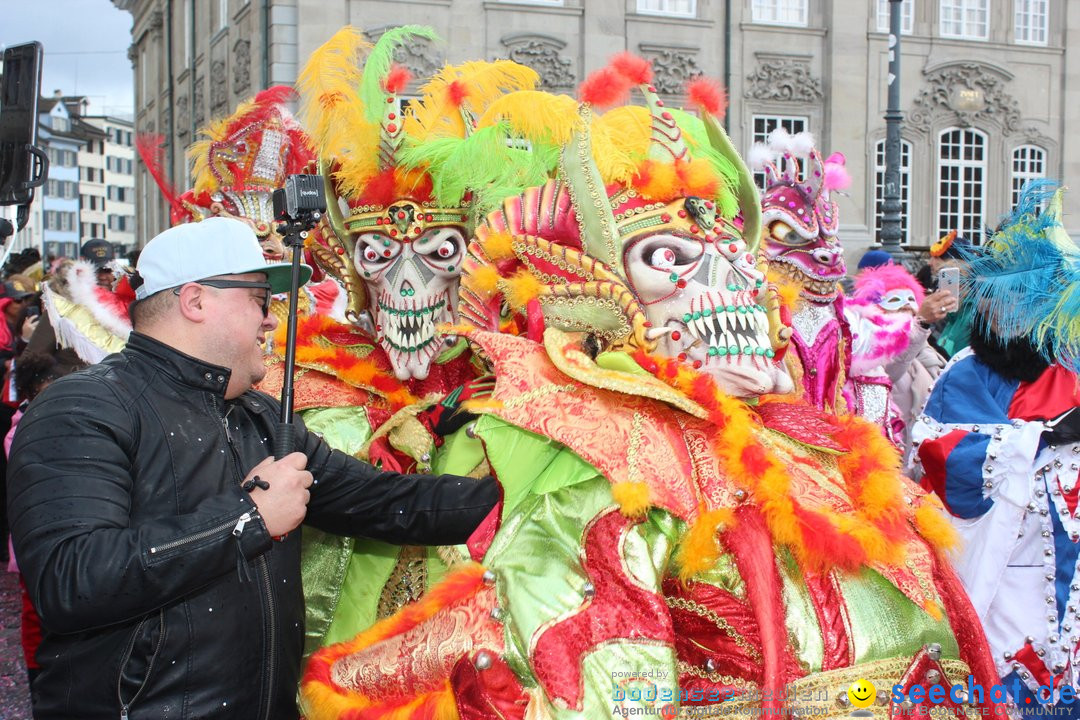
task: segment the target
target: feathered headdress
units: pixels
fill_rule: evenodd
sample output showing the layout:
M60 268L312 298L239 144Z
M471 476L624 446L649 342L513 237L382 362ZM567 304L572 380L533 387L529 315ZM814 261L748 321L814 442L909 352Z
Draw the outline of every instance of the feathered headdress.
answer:
M843 154L835 153L825 160L814 146L814 136L805 132L791 135L781 127L770 133L767 145L757 144L751 152L752 165L766 174L766 188L762 196L763 220L766 224L779 220L788 225L803 238L809 240L819 236L835 236L838 228L838 209L831 196L832 191L841 190L849 186L851 181Z
M347 316L356 320L369 303L352 259L358 234L377 232L404 243L432 228L448 225L469 229L474 215L472 190L505 181L506 174L522 169L521 159L482 136L465 146L475 135L475 116L506 91L530 88L539 80L535 72L510 61L478 62L446 68L421 89L422 99L406 107L402 97L413 80L409 72L392 61L395 50L418 39L438 40L432 28L410 25L387 30L373 46L353 27L343 28L312 54L298 81L302 102L301 116L312 137L319 156L319 169L326 179L329 221L335 232L312 249L317 262L344 283L348 296ZM338 199L344 200L349 210L343 212Z
M535 122L512 112L500 116L527 140L563 142L558 177L508 199L479 226L465 262L459 311L463 319L486 329L505 330L508 323L525 333L546 324L572 330L587 330L611 342L629 341L640 347L654 348L646 315L629 283L623 263L623 248L638 237L665 231L707 241L731 238L721 246L732 262L754 269L754 252L760 233L760 206L750 175L717 120L726 102L722 89L705 79L692 82L687 93L702 116L667 108L651 84L652 70L647 60L623 52L581 84L579 105L567 99L547 102L548 107L562 103L548 124ZM646 106L622 106L594 118L592 109L624 102L635 87L644 95ZM500 312L504 301L512 312L509 321Z
M1002 338L1027 337L1038 351L1050 362L1057 362L1075 372L1080 371L1080 252L1061 224L1062 189L1052 180L1033 180L1024 186L1016 207L983 248L961 247L960 251L967 264L962 273L962 293L991 322L984 324Z
M201 139L190 146L186 154L192 169L192 188L178 196L164 176L159 136L139 136L136 146L145 164L172 208L171 218L173 225L224 213L244 217L253 222L259 235L271 232L270 192L282 186L286 175L313 171L315 156L307 137L286 106L297 97L291 87L275 85L243 103L229 116L215 121L200 131Z

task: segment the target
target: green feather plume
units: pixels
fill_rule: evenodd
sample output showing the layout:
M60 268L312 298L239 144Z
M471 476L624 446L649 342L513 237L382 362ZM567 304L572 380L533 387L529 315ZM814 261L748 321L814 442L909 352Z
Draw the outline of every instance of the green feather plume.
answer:
M739 211L737 195L739 184L739 174L737 168L713 146L708 137L703 121L698 117L687 112L675 109L670 109L676 122L688 140L692 157L707 160L723 182L723 188L716 198L718 213L722 216L731 220Z
M403 167L425 169L431 177L433 195L442 206L452 207L458 205L467 191L472 190L478 212L483 213L495 207L505 198L518 194L528 187L544 184L558 164L559 147L538 142L526 143L515 140L508 123L501 122L477 130L467 139L452 137L434 138L419 142L407 140L399 155L399 161Z
M436 42L440 39L432 28L418 25L406 25L388 30L378 40L368 56L365 64L359 92L364 105L368 122L378 125L385 108L385 93L383 82L391 68L394 54L398 48L412 41L424 39Z

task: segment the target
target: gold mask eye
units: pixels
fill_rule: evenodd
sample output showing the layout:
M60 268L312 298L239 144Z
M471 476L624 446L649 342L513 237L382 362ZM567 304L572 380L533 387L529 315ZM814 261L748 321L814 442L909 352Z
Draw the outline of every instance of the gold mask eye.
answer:
M792 247L796 247L807 243L807 240L795 233L792 227L781 221L775 221L769 225L769 233L772 240L776 243Z

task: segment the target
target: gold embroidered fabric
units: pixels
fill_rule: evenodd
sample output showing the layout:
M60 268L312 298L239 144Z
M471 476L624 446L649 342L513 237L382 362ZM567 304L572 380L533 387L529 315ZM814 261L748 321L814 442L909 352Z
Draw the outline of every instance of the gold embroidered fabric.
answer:
M388 617L409 604L419 599L427 588L427 553L424 547L409 545L401 548L395 565L381 593L377 610L378 620Z

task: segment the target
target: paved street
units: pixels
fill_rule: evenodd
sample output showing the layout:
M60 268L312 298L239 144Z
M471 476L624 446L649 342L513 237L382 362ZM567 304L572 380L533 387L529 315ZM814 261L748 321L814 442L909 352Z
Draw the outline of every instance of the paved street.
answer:
M26 680L26 674L20 641L20 613L21 605L17 575L6 571L0 566L0 717L4 720L30 720L29 695Z

